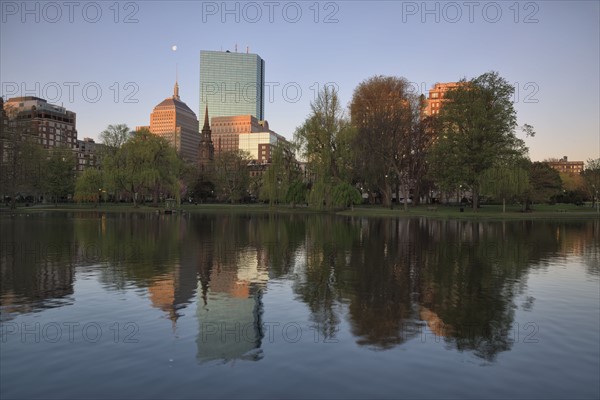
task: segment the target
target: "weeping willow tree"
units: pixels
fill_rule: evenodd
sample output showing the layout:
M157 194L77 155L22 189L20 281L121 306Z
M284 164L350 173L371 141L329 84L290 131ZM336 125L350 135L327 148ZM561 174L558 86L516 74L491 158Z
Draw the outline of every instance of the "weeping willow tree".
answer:
M174 148L162 137L152 134L146 128L137 132L112 154L108 153L104 156L103 165L107 187L116 191L126 191L133 199L134 207L137 207L137 194L143 195L152 194L154 204L158 205L158 199L161 192L174 195L179 205L180 203L179 177L182 173L183 165Z
M315 208L329 208L333 207L332 188L337 184L348 180L351 156L351 147L354 131L343 111L338 97L337 90L333 87L326 85L311 105L311 112L302 126L298 127L294 135L295 143L302 158L307 161L307 173L312 184L308 196L309 205Z
M484 171L481 177L480 183L482 193L490 195L498 199L502 199L503 213L506 211L506 200L521 195L527 191L529 187L529 175L527 170L518 165L506 165L496 165Z

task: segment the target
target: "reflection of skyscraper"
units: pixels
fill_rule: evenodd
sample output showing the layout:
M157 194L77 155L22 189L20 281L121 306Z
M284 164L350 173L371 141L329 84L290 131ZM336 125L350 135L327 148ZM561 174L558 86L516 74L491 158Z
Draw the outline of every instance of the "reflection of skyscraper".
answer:
M258 54L224 52L220 51L201 51L200 56L200 113L208 105L210 118L218 116L252 115L259 120L264 120L264 104L265 62Z
M196 270L193 265L176 265L173 271L156 278L148 288L152 305L164 311L172 322L173 328L175 330L177 321L180 316L180 310L189 304L194 296L196 288Z
M199 282L197 315L199 320L199 334L197 340L198 351L197 356L200 361L221 360L227 361L236 359L255 360L260 359L260 353L256 352L261 346L263 336L262 325L262 315L263 309L261 288L268 278L268 273L258 266L257 256L251 257L252 251L246 253L242 251L238 255L237 265L224 265L216 263L210 272ZM203 281L208 278L208 283Z

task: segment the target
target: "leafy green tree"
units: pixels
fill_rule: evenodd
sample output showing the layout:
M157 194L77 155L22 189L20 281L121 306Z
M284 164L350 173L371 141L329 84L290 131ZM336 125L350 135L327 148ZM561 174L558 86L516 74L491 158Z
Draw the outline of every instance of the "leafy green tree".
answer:
M117 125L110 124L105 130L100 133L100 138L102 142L105 146L106 151L112 154L116 153L116 151L124 145L128 140L134 136L134 134L129 128L126 124L115 124Z
M251 159L250 154L241 150L234 151L222 152L215 156L214 164L213 179L218 197L222 200L229 201L233 203L242 201L248 192L250 179L249 175L248 166Z
M264 174L262 178L262 183L260 191L260 197L265 200L268 200L271 206L276 203L281 203L286 201L286 195L291 184L294 180L298 179L300 174L298 166L294 156L294 147L291 143L281 141L271 149L271 162Z
M79 202L95 202L98 207L104 187L104 180L101 170L94 168L86 168L83 172L77 179L75 186L75 194L74 199Z
M506 211L506 200L524 194L529 188L529 178L528 171L519 165L513 163L511 164L497 165L483 172L481 180L481 187L482 193L491 195L496 198L502 199L503 213Z
M137 207L138 195L153 194L153 204L157 205L161 191L174 195L179 203L180 199L180 188L179 179L182 175L182 163L176 152L165 139L151 133L146 128L139 131L119 148L114 155L110 155L103 161L107 180L113 190L126 192L133 198L134 206Z
M586 190L589 194L592 199L592 206L595 206L599 199L598 197L600 193L600 158L596 159L587 159L586 167L582 174L584 181Z
M474 209L478 209L481 186L481 179L483 172L504 160L525 155L527 150L523 141L516 137L516 112L513 106L513 98L514 88L496 72L490 72L468 81L462 80L457 87L446 92L444 104L439 113L441 128L440 135L432 150L431 162L436 164L437 180L447 187L457 183L466 185L472 192Z
M51 149L49 158L47 162L46 177L46 184L47 192L53 197L55 206L60 199L66 197L74 192L75 178L76 159L72 150L63 146Z
M332 204L331 189L335 184L348 178L351 162L351 144L354 132L349 122L345 117L340 104L337 92L334 88L327 85L319 93L317 99L311 103L311 112L302 126L298 127L294 135L295 142L302 157L307 161L307 168L312 184L309 199L310 205L317 208L325 207L330 208Z
M345 208L350 207L353 209L354 204L359 204L362 202L362 198L361 194L357 188L345 182L341 182L334 187L332 191L333 201L334 206L339 207L343 207Z
M300 180L296 180L291 183L285 196L285 201L291 204L292 208L296 208L296 204L306 203L306 193L308 190L305 183Z
M529 166L530 185L529 189L524 193L525 200L524 204L525 208L529 208L529 203L549 203L553 201L553 197L561 193L562 185L559 173L546 162L534 162Z

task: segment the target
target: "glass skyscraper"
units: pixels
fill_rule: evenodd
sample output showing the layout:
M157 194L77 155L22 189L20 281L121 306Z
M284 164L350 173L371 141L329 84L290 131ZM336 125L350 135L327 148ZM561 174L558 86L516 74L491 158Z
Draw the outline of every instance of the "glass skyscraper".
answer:
M264 84L265 62L258 54L240 53L232 53L228 51L200 51L200 116L208 104L209 118L223 116L251 115L260 120L264 120Z

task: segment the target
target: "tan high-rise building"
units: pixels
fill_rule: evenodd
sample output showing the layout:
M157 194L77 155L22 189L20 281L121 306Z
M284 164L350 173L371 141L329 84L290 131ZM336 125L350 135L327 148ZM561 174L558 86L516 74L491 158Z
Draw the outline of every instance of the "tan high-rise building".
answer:
M150 132L164 138L175 147L182 158L188 162L198 164L198 148L201 138L199 132L199 122L195 114L185 103L180 100L178 83L176 82L174 88L174 92L173 96L166 99L156 106L150 116Z
M443 103L445 93L450 89L455 88L460 84L457 82L450 82L446 83L436 83L433 87L429 92L429 96L427 99L426 115L430 116L439 114L439 110Z

